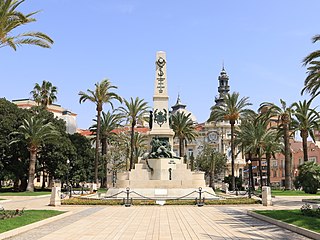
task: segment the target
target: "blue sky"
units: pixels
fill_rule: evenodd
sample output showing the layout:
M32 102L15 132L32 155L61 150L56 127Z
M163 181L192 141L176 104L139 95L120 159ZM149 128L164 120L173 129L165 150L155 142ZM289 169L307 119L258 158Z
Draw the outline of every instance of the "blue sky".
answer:
M312 36L320 33L318 16L320 2L316 0L299 1L295 0L242 1L230 0L219 1L215 0L183 1L164 0L160 1L144 0L26 0L19 10L25 13L37 10L42 10L36 17L38 21L20 29L21 32L35 30L44 32L52 37L55 42L51 50L28 46L20 47L16 52L8 48L0 48L1 85L0 96L10 100L30 97L30 92L35 84L46 80L58 87L58 104L78 114L78 128L89 128L96 113L94 104L87 102L79 104L79 92L94 88L95 83L107 78L119 88L115 91L124 98L137 97L144 98L152 106L156 51L161 50L167 52L167 71L170 107L174 104L179 92L183 103L187 104L187 108L195 114L199 122L205 121L208 117L217 92L218 79L223 61L230 80L231 91L237 91L242 96L248 96L253 104L252 108L256 110L261 102L267 101L279 104L280 97L289 103L309 97L299 95L306 75L306 68L302 66L301 61L309 52L319 49L319 45L310 43ZM108 110L111 106L105 105L104 109ZM316 98L315 105L320 101Z

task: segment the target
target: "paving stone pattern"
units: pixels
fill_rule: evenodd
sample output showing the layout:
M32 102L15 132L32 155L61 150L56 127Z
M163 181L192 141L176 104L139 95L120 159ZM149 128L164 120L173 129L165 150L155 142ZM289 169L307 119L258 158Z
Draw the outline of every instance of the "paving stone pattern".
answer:
M57 221L43 225L43 226L31 230L13 237L7 238L5 239L16 240L28 240L33 239L31 240L39 239L55 231L59 231L60 229L77 221L82 218L84 218L103 209L98 207L93 207L74 214Z
M129 207L117 206L109 207L93 207L78 213L9 239L21 240L32 239L51 240L56 239L63 240L76 239L84 240L119 239L123 240L130 239L134 240L147 239L179 239L218 239L238 239L242 240L249 239L281 239L300 240L308 238L251 217L247 215L244 210L240 210L234 207L221 207L205 206L200 208L195 206L135 206Z

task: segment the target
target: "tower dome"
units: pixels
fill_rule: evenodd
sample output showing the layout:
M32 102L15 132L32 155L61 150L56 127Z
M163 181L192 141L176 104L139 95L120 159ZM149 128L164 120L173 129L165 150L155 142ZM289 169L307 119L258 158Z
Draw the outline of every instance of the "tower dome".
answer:
M172 112L170 113L174 114L176 112L183 112L187 115L190 114L190 117L192 121L196 123L197 121L197 120L194 114L188 110L186 109L186 105L181 103L180 94L178 94L177 100L175 105L170 108L172 108Z

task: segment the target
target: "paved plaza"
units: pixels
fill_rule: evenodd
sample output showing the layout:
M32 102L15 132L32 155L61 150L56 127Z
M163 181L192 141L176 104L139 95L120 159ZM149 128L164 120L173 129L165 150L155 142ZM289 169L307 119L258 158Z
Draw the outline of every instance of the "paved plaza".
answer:
M258 209L292 209L302 207L301 197L278 197L274 199L274 206L270 207L263 207L262 205L220 206L206 206L202 207L190 206L134 206L130 207L118 206L69 206L53 207L47 206L49 202L49 196L44 197L8 197L9 201L0 203L7 209L13 209L25 207L27 209L53 209L65 211L67 212L60 215L25 227L0 234L0 239L31 240L39 239L48 240L81 239L83 240L114 239L220 239L309 239L308 238L254 218L246 214L247 210Z

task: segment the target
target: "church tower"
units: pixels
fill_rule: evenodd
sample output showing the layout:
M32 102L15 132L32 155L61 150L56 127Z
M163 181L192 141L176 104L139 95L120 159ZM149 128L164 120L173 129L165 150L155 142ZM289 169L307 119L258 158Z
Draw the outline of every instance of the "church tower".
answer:
M228 85L229 77L226 72L223 65L222 71L220 72L220 76L218 77L219 85L218 90L219 94L220 95L215 98L216 105L220 105L224 100L225 95L229 94L230 86Z

